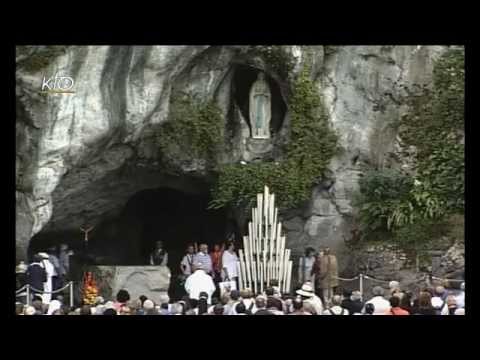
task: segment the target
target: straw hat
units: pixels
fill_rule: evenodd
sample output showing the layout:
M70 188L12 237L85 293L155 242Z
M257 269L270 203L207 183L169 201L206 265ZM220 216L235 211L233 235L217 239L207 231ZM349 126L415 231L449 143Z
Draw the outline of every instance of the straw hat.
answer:
M443 304L443 300L442 302L441 298L437 297L433 297L431 301L433 307L437 309L439 309Z
M24 311L24 314L27 315L34 315L36 311L34 307L32 306L27 306Z
M143 307L144 309L149 310L153 309L155 306L152 300L146 299L143 305Z
M113 301L108 301L104 304L105 308L106 309L115 309L115 307Z
M25 273L27 270L27 265L23 262L25 261L20 261L20 262L16 267L16 271L17 275L19 273Z
M296 293L302 296L308 297L312 297L315 296L314 290L311 284L310 283L307 283L303 284L301 289L296 291Z

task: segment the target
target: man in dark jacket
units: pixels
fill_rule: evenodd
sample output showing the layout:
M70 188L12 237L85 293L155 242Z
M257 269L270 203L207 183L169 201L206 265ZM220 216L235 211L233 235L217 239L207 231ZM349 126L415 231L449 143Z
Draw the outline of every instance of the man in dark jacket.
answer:
M349 313L349 315L352 315L356 313L361 313L363 308L364 304L361 299L361 293L358 291L354 291L353 294L350 290L345 289L343 293L343 299L341 305L341 307L347 309Z
M47 276L46 272L44 268L41 264L41 258L37 253L33 258L33 262L28 266L27 271L27 283L32 287L40 291L44 291L44 284L47 280ZM32 290L32 294L36 292L35 290Z

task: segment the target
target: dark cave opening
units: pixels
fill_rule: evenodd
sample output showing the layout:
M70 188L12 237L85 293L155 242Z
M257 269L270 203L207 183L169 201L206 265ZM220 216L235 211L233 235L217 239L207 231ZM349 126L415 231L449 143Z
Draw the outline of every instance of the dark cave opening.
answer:
M89 234L88 250L90 261L98 265L147 265L149 261L149 255L157 240L162 240L168 253L168 265L173 275L179 273L179 264L189 243L207 243L210 249L217 243L225 242L229 236L233 233L236 239L240 238L239 230L233 215L228 209L211 210L207 209L210 198L209 193L192 194L169 188L159 188L139 191L130 198L118 216L101 220ZM55 233L41 233L32 238L29 249L30 255L38 251L44 250L51 246L67 243L71 248L80 252L84 250L83 234L78 230Z
M233 80L233 87L232 91L234 99L244 118L248 123L251 130L251 125L249 117L249 96L250 90L260 71L249 66L239 64L235 66ZM287 107L281 93L280 88L276 81L267 74L265 74L265 78L269 86L271 93L271 120L270 125L272 136L281 129L287 109Z

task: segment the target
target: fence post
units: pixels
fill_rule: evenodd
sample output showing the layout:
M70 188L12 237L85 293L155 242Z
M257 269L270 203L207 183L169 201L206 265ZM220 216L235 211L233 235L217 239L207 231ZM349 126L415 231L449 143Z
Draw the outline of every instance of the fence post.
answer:
M361 295L361 296L362 302L364 297L363 294L363 275L364 274L360 273L359 278L359 287Z
M70 306L72 309L73 305L73 292L74 294L73 289L73 281L70 281L69 285L70 297Z
M28 307L30 304L30 286L28 283L26 286L26 303Z

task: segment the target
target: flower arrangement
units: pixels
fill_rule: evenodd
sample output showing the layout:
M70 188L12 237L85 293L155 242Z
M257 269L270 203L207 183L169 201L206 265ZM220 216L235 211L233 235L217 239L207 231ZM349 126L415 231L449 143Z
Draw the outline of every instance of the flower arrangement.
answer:
M94 280L92 272L86 272L84 276L83 283L83 303L89 305L94 305L96 301L96 297L98 296L98 289L95 280Z

